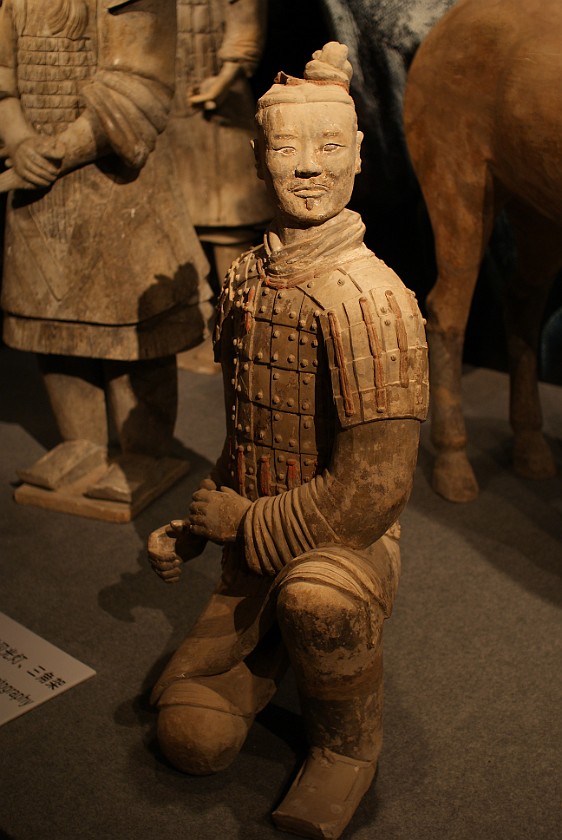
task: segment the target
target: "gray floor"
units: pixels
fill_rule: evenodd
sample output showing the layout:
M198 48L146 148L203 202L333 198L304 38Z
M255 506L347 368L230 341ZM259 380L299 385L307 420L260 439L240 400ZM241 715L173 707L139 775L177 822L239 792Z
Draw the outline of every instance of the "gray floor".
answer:
M303 737L294 685L289 676L274 702L260 717L236 763L222 775L195 780L172 770L161 757L154 742L154 719L146 695L163 662L181 639L215 580L219 552L213 548L189 565L180 587L165 587L148 568L144 546L149 531L183 512L190 494L219 450L222 433L221 379L181 373L181 407L177 435L192 452L193 472L130 525L111 525L14 505L11 497L16 468L29 464L57 439L32 358L4 349L0 350L0 589L0 610L95 669L98 676L0 728L0 836L17 840L113 838L261 840L282 836L272 828L268 814L285 789L303 752ZM464 377L472 458L483 489L479 500L468 506L454 506L434 496L427 485L431 459L426 423L414 493L403 519L403 576L395 611L385 630L386 683L385 744L377 779L345 835L347 839L464 840L553 840L560 836L561 660L562 480L533 483L515 479L509 468L506 378L500 374L474 369ZM562 390L548 385L542 388L546 425L562 468Z

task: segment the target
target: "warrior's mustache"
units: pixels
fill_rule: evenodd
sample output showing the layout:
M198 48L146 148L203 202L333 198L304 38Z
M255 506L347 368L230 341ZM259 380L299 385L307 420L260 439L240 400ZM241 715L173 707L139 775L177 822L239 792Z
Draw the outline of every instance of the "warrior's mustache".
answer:
M50 0L50 8L48 14L48 21L49 27L53 35L62 35L71 39L77 39L85 32L88 21L88 7L85 0Z

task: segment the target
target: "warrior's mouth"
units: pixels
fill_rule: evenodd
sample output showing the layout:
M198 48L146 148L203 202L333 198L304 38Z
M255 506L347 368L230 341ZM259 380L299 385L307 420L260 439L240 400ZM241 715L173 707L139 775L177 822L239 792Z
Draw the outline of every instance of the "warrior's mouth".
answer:
M291 192L298 197L305 199L316 198L321 198L324 193L328 192L328 187L318 184L310 184L306 185L298 185L290 189Z

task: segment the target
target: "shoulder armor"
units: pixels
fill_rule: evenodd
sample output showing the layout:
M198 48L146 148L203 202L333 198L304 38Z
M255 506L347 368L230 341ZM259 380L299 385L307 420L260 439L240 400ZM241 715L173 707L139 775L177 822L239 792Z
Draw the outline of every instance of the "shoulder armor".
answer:
M424 324L414 293L407 289L395 273L370 251L336 269L325 279L316 281L310 295L319 305L321 326L326 345L331 373L334 398L341 424L345 428L372 420L394 418L412 418L423 420L427 417L429 392L427 349Z
M263 249L263 245L258 245L240 255L232 264L226 274L217 305L215 327L213 337L214 352L215 360L219 362L220 352L220 341L223 324L231 309L237 293L241 286L249 285L258 278L260 271L260 253Z

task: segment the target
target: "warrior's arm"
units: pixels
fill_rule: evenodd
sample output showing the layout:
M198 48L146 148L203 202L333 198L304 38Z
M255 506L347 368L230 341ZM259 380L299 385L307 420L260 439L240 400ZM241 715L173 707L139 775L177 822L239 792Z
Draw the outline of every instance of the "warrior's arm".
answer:
M330 467L310 482L274 497L261 498L250 507L244 518L243 529L246 559L250 568L257 573L274 575L296 556L308 550L328 544L339 544L358 549L367 547L383 535L396 520L406 503L411 491L419 441L419 421L412 419L388 419L355 426L339 433L336 438Z

